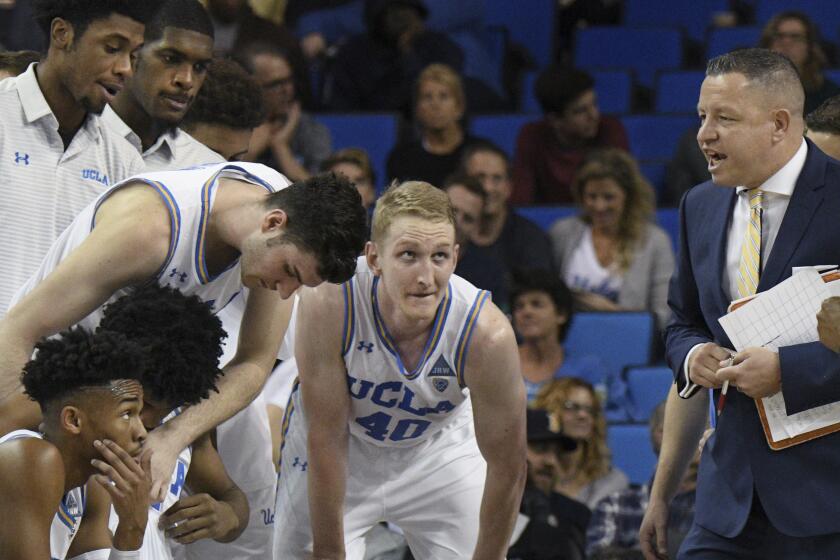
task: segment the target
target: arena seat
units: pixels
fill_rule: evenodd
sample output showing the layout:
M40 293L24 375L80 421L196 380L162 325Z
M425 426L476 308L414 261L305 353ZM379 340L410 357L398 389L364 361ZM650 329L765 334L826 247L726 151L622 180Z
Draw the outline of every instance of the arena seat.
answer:
M645 484L649 482L654 472L656 464L656 457L652 448L649 427L645 424L614 424L607 427L607 443L612 455L612 464L623 471L628 477L631 483L640 484Z
M756 0L755 22L762 27L775 15L781 12L793 10L799 11L807 15L819 29L823 39L827 40L836 44L840 44L840 11L837 0L807 0L795 2L788 0Z
M496 144L508 154L512 159L515 151L516 140L522 126L528 122L535 120L534 115L512 114L505 114L501 115L493 115L479 116L471 119L470 125L470 129L473 135L489 140Z
M659 113L678 113L695 114L701 85L705 75L704 71L670 71L662 73L657 77L655 111Z
M681 68L683 60L681 32L675 29L654 28L644 29L600 26L578 29L575 40L575 66L588 70L624 69L633 70L639 84L653 89L656 72L666 70L675 70Z
M656 406L666 399L669 390L674 380L673 374L669 367L661 366L648 367L644 366L635 366L626 369L625 375L628 391L628 398L627 411L631 419L636 422L647 422Z
M599 357L606 367L616 374L620 374L626 366L647 365L651 358L654 328L654 318L650 312L581 312L574 315L565 343L570 355L594 355Z
M673 26L681 28L690 39L699 42L704 41L706 30L710 25L715 12L725 11L729 9L728 0L671 0L665 5L659 0L624 0L624 24L628 26Z
M741 27L721 28L717 28L710 31L707 41L706 58L710 59L733 50L757 46L761 35L761 28L753 26L739 26Z
M362 113L358 114L322 114L317 116L317 120L325 125L330 130L334 150L350 147L360 147L367 151L377 176L377 186L381 187L390 183L390 178L386 177L386 162L388 154L395 144L397 135L397 116L389 113Z
M631 154L640 161L659 160L663 161L671 159L679 139L686 130L697 124L697 116L667 115L635 115L620 117L628 136Z
M615 70L611 71L592 71L591 74L595 81L595 89L600 112L606 114L622 114L629 113L631 109L632 91L632 77L630 71L624 70ZM523 75L521 101L520 106L523 113L532 114L541 114L542 110L534 93L534 85L538 72L528 72Z
M485 23L490 26L501 26L507 29L511 40L524 46L533 57L538 67L545 67L552 61L554 52L553 45L554 38L555 6L556 0L528 0L527 5L507 0L487 0L485 4ZM454 5L461 5L457 2L450 2Z

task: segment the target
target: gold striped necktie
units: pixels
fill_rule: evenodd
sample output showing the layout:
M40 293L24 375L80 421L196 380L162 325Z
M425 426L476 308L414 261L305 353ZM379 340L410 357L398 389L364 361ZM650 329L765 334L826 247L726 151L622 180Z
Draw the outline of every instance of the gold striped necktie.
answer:
M737 280L738 298L746 297L756 293L761 271L761 231L763 191L755 188L746 191L749 195L750 214L742 246Z

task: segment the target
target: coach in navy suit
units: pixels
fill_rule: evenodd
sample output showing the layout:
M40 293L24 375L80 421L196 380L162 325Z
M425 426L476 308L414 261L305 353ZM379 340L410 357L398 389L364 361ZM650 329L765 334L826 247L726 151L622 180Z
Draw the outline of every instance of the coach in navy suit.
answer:
M725 379L731 382L727 403L718 420L717 428L704 447L699 471L695 522L680 551L680 559L753 558L757 559L840 558L840 434L835 434L777 452L768 447L753 399L782 391L788 415L840 400L840 356L817 342L781 348L778 354L763 348L749 348L735 355L733 366L725 367L732 346L717 320L738 295L737 283L743 243L750 219L750 193L762 190L759 293L791 276L791 267L838 263L840 259L840 163L829 158L804 137L804 93L795 68L786 58L762 49L747 49L723 55L709 62L698 105L701 124L697 140L708 161L713 180L693 188L684 196L680 210L681 232L678 265L670 287L669 302L674 317L666 332L666 354L678 382L669 399L664 445L641 535L646 558L657 558L664 549L668 503L696 446L708 413L708 388L719 390Z

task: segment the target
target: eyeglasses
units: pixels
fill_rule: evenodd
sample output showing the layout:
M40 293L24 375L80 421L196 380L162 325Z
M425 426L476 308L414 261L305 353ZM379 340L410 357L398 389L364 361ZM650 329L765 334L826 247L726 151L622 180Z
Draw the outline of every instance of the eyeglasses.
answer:
M564 411L572 412L576 413L580 412L584 412L590 416L594 417L596 412L595 407L589 405L585 405L571 400L568 400L562 403L562 407Z
M777 32L772 34L773 40L790 40L794 42L807 42L807 36L801 33L785 32Z

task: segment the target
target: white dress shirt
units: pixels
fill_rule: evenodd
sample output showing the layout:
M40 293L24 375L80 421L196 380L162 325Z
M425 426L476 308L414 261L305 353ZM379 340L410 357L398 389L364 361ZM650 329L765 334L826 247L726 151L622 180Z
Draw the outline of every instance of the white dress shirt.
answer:
M777 172L758 187L764 193L761 208L761 259L760 266L763 271L774 244L791 197L807 156L807 144L803 138L800 147L791 159ZM726 266L722 273L721 281L725 292L732 300L737 299L737 280L742 247L750 217L749 193L745 187L736 187L738 197L730 220L726 250ZM690 381L688 364L690 359L700 344L693 347L687 354L683 369L687 384L681 392L679 396L690 397L699 386Z

